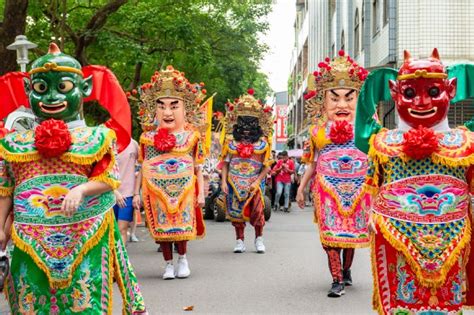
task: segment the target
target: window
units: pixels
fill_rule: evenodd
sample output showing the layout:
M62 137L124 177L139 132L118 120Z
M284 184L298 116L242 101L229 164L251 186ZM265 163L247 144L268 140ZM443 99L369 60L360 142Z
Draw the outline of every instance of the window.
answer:
M356 56L359 54L360 46L359 47L360 42L360 38L359 19L359 12L358 8L356 8L354 22L354 56Z
M379 18L379 9L380 1L378 0L373 0L372 7L372 36L374 36L378 33L380 29Z
M389 0L384 0L383 9L383 25L386 26L389 20Z
M340 48L341 50L345 50L345 35L344 30L342 30L341 35L341 41Z

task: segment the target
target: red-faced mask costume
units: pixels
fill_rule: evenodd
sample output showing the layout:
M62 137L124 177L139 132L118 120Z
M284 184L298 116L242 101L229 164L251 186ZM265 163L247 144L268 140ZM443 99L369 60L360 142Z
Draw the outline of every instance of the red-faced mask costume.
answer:
M396 81L390 80L389 83L392 97L396 104L396 108L400 117L405 123L414 128L421 126L428 128L434 127L446 119L449 107L450 100L455 96L456 90L456 77L448 80L446 70L443 64L441 63L437 49L435 47L430 58L421 60L412 60L410 55L406 50L404 54L404 62L398 73Z

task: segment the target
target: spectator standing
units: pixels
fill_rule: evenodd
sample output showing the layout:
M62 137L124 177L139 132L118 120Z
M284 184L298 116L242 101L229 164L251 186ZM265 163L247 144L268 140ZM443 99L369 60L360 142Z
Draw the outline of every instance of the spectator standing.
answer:
M280 154L281 158L276 164L273 169L273 173L275 174L276 189L276 193L275 197L274 202L275 211L278 211L280 206L279 201L283 192L284 198L284 211L287 212L289 211L290 194L291 186L291 176L294 172L295 168L294 163L291 159L289 159L287 151L282 151Z

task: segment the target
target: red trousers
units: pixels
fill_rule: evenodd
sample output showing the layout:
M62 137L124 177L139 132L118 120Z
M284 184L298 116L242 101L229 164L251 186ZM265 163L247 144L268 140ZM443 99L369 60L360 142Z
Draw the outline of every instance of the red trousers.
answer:
M250 204L251 209L250 218L250 223L255 229L255 237L259 237L263 235L263 228L265 224L265 219L263 210L264 206L260 197L256 196L258 197L254 197ZM246 224L245 222L232 222L236 232L236 239L244 240L244 231Z
M165 261L169 261L173 259L173 249L172 247L173 243L174 243L178 246L177 247L179 255L185 255L187 250L187 241L176 241L178 242L159 242L160 245L162 250L163 256Z
M328 263L331 274L334 282L343 282L343 271L349 270L352 264L355 252L355 249L351 248L344 248L346 249L324 246L323 247L326 252L328 256ZM341 261L341 250L342 252L342 264Z

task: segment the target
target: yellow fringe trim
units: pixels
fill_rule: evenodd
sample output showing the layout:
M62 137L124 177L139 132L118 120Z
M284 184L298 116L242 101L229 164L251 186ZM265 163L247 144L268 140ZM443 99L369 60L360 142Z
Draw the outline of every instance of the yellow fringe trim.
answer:
M108 130L103 143L98 151L88 155L78 154L74 154L70 152L66 152L60 156L60 159L65 162L71 162L82 165L89 165L100 160L109 150L113 141L116 139L115 132L112 130ZM2 146L0 146L0 154L6 161L10 162L21 163L35 161L42 159L42 156L36 151L25 153L13 153L7 150Z
M195 240L197 236L197 229L195 228L192 233L192 234L183 235L179 236L171 235L165 236L167 235L162 235L158 236L154 234L153 227L153 219L150 215L150 213L154 211L154 209L148 206L148 202L144 202L145 214L145 218L148 228L151 237L156 241L181 241L185 240L189 241L191 240ZM144 185L143 194L144 197L151 193L148 192L148 185Z
M15 246L30 256L38 267L45 273L48 278L51 287L57 289L62 289L70 287L74 271L81 262L86 254L94 247L98 244L103 237L106 231L113 223L114 219L112 210L108 210L104 217L104 219L96 233L85 243L71 266L69 275L67 279L58 279L52 278L50 270L44 263L38 255L31 247L32 246L28 244L21 239L16 232L14 226L12 226L12 234L11 236Z
M0 187L0 196L3 197L10 197L14 194L13 193L14 188L12 187Z
M466 219L466 225L461 239L459 243L446 260L440 271L440 277L436 279L424 279L421 268L417 263L403 243L395 238L388 230L381 215L373 213L374 219L382 234L389 244L404 255L411 268L415 272L417 280L424 286L437 289L444 284L449 271L455 263L462 251L470 241L471 235L471 228L469 220Z
M450 157L445 154L433 153L430 157L432 162L436 164L451 167L467 167L474 164L474 153L467 156ZM379 151L375 148L374 143L377 134L375 134L370 137L369 144L369 149L368 156L373 159L374 164L383 165L389 162L391 157L383 152ZM400 150L394 157L399 157L402 161L406 162L412 159ZM381 132L386 131L385 127Z
M63 161L67 162L71 162L82 165L89 165L102 159L106 153L110 153L113 158L114 154L112 144L116 139L115 131L109 129L101 146L100 149L92 154L86 155L73 154L69 152L64 153L60 158Z
M195 131L190 134L186 140L186 144L181 148L174 148L168 153L188 153L196 144L200 139L200 133L197 131ZM149 146L154 146L154 141L152 138L148 138L145 133L142 133L138 143L143 144Z
M109 262L108 260L109 266L109 276L108 280L109 290L108 295L109 293L108 306L108 315L111 315L113 312L113 276L116 272L116 268L115 268L113 259L115 254L115 245L114 228L112 225L109 229L109 258L108 256Z
M372 304L373 310L377 311L379 315L381 315L385 314L382 303L381 304L380 298L379 285L377 269L376 254L375 241L375 237L373 237L370 243L371 251L371 270L373 278L373 291Z
M359 193L356 198L353 202L349 211L344 211L342 205L341 205L339 196L336 195L334 191L327 187L322 183L324 183L320 176L318 176L316 180L320 181L319 182L319 186L322 187L323 191L327 193L332 197L335 202L337 207L338 213L345 217L349 217L349 216L353 215L357 207L360 203L366 192L365 192L363 188L359 191Z
M342 248L351 248L355 249L366 248L370 246L370 238L369 236L369 241L363 243L359 243L353 244L355 243L349 243L341 241L329 241L324 239L322 234L320 232L320 238L321 242L324 246Z
M143 175L144 183L151 192L167 206L167 212L173 214L180 210L181 206L183 202L188 196L189 192L195 190L196 177L194 174L192 180L191 178L192 183L186 187L185 187L183 191L180 195L178 199L178 205L175 207L171 206L168 202L167 196L162 192L153 185L155 184L150 183L147 177L146 179Z

